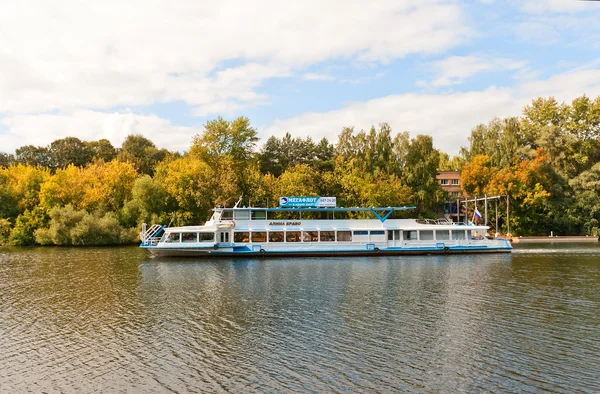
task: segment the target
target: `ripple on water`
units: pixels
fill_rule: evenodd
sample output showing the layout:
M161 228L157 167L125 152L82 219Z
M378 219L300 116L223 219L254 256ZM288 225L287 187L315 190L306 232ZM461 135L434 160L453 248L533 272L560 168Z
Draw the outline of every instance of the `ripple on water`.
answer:
M0 388L7 392L88 392L92 391L187 392L272 392L406 392L505 391L591 392L600 390L596 377L600 372L600 264L594 249L518 249L510 256L437 256L393 258L208 261L149 259L138 248L109 248L105 249L29 249L0 253Z

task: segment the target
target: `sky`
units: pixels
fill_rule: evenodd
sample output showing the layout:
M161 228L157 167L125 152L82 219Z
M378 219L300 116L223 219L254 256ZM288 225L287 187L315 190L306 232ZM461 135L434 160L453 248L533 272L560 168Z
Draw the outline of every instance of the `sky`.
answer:
M495 117L520 116L523 107L537 97L554 97L562 103L584 94L593 98L600 96L600 1L554 0L362 0L289 2L280 0L162 1L157 0L81 1L22 0L0 2L0 151L10 153L24 145L46 146L54 140L71 136L90 141L106 138L119 147L128 134L144 135L162 149L185 151L206 122L222 115L225 119L247 116L263 142L270 136L312 137L316 142L324 137L335 143L343 127L352 126L358 131L387 121L395 132L432 135L435 147L455 156L467 142L472 128Z

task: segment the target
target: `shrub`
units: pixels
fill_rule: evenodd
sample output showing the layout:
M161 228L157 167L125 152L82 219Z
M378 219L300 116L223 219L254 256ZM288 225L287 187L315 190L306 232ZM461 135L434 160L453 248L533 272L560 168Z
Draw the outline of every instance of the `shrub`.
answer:
M128 229L121 226L115 214L111 212L104 215L98 213L92 214L88 213L83 210L75 210L72 206L68 205L64 207L54 207L50 213L51 220L49 228L38 229L35 234L36 240L39 244L48 245L52 244L59 245L80 245L84 246L101 245L111 245L131 243L135 242L137 238L137 231L134 229Z
M37 229L46 225L48 221L48 217L45 211L41 207L36 207L32 210L25 210L25 212L17 217L14 228L11 230L9 238L9 243L13 245L20 246L34 245L36 241L34 233Z

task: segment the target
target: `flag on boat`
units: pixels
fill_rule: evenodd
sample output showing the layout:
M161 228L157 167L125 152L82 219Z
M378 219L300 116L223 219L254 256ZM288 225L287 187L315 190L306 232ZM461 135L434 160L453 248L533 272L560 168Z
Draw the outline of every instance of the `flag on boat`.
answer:
M473 221L477 221L481 220L482 216L480 212L479 212L477 208L476 207L473 215Z

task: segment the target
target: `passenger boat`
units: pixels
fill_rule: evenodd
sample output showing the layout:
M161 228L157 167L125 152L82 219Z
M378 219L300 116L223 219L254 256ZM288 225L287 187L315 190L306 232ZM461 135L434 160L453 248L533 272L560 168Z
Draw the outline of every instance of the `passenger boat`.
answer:
M447 220L399 219L390 218L394 212L411 210L416 207L347 208L337 207L281 205L277 208L238 207L239 202L232 208L218 207L213 209L212 217L202 226L167 227L160 225L144 226L140 235L142 248L149 250L154 256L195 256L199 257L268 256L348 256L480 253L509 253L512 249L510 242L504 239L491 239L485 236L488 226L452 222ZM349 219L360 214L370 214L371 219Z

